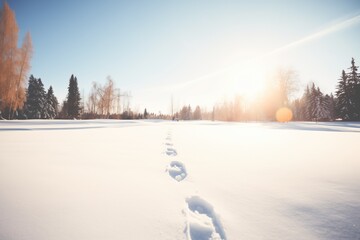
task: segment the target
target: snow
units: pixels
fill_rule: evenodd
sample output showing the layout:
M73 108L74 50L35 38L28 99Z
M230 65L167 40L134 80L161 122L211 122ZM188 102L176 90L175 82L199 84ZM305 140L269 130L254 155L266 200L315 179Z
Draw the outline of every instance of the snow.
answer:
M90 120L29 120L25 121L0 121L0 239L12 240L33 239L41 240L92 239L234 239L360 239L360 154L359 150L360 123L312 123L308 122L274 123L230 123L201 121L196 122Z

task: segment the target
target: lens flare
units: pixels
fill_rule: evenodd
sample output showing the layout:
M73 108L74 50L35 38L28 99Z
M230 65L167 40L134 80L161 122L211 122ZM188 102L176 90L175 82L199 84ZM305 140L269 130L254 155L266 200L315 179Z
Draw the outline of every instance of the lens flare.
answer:
M283 107L279 109L278 109L276 113L276 120L279 122L288 122L292 120L293 115L292 111L288 108L287 107Z

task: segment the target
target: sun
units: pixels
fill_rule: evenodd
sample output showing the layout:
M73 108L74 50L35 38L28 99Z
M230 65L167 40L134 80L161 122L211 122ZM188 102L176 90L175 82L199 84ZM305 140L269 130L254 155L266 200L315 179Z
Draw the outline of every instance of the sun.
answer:
M255 66L247 66L242 69L239 73L234 83L234 87L233 91L242 96L248 101L252 101L258 98L264 90L265 86L266 79L268 78L268 72L255 69Z

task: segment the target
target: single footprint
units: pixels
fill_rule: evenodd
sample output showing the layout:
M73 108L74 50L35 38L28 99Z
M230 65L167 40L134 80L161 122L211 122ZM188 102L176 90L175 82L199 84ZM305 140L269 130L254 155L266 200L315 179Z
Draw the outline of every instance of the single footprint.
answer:
M166 154L169 156L176 156L177 155L177 151L173 148L172 147L168 147L166 151Z
M168 171L170 176L174 179L179 182L185 179L187 175L187 174L185 166L181 162L177 161L172 161L168 167L167 170Z
M171 134L167 134L166 140L170 140L168 141L172 140L172 138Z
M209 203L197 196L193 196L186 199L187 207L186 211L187 219L187 225L186 229L187 237L190 240L226 240L226 236L222 225L214 211L213 207Z

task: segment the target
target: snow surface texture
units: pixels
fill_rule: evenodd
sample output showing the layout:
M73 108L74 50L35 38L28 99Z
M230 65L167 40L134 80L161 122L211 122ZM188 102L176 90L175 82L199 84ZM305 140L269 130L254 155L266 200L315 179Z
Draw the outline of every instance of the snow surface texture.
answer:
M48 121L0 121L0 239L9 240L34 239L38 240L97 239L192 239L360 239L360 123L354 123L237 123L205 122L127 121L106 120L86 121Z

